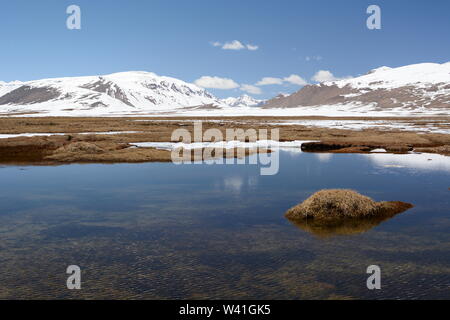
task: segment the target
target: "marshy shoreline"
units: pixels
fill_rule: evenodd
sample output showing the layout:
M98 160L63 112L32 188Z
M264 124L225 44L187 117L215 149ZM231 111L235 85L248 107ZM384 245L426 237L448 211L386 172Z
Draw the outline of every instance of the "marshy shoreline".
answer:
M433 131L444 132L450 128L450 117L441 116L425 118L365 118L361 117L343 118L311 117L216 117L212 118L198 117L164 117L134 118L130 117L110 118L33 117L8 117L0 118L0 145L0 164L27 165L77 163L124 163L171 162L171 151L153 148L135 148L132 143L147 142L171 142L172 133L177 129L185 129L192 133L194 129L194 121L202 121L203 130L218 129L224 133L228 129L268 129L280 129L280 142L295 141L316 141L302 145L302 152L349 153L369 153L374 150L383 150L389 153L407 153L412 151L450 156L450 134L442 133L433 133ZM340 123L357 123L354 129L337 125L328 128L310 124L322 121ZM375 122L383 122L382 126L364 126ZM246 155L253 154L247 151Z

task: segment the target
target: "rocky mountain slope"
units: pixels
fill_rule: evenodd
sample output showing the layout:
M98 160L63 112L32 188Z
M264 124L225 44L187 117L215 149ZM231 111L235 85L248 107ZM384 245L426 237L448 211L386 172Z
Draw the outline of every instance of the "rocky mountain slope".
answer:
M125 72L102 76L73 77L22 82L0 83L0 113L31 112L56 114L65 113L70 113L70 111L83 112L87 114L106 113L133 113L148 110L155 111L215 104L219 105L221 101L205 90L195 85L174 78L159 76L153 73L145 72Z
M450 114L450 62L444 64L424 63L395 68L383 67L372 70L367 74L359 77L334 81L325 82L315 85L308 85L291 95L284 97L280 96L268 101L263 108L291 108L304 107L309 110L313 108L322 109L332 105L334 109L338 108L363 112L382 112L389 111L408 112L412 114L426 112Z

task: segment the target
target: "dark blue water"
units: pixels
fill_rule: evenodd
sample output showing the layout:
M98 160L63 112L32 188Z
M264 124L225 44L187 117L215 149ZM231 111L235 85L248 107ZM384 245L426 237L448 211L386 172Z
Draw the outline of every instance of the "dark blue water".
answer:
M342 154L326 155L280 152L280 172L274 176L261 176L259 167L254 165L187 165L159 164L75 165L43 167L0 167L0 298L90 298L178 299L189 298L232 299L301 299L402 298L407 299L450 298L450 160L397 160L390 158L375 161L375 156ZM350 188L380 201L402 201L414 204L414 208L378 225L349 229L345 235L318 234L294 225L284 218L284 212L318 190L326 188ZM74 292L66 289L66 267L78 264L82 270L82 290ZM366 288L366 267L374 264L380 266L382 273L382 290L371 291Z

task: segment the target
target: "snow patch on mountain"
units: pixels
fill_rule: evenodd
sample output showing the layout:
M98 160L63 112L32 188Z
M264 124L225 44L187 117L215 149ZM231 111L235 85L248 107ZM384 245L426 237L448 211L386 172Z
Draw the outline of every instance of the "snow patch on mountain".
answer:
M124 72L101 76L73 77L40 80L24 82L0 83L0 112L29 112L60 113L66 111L83 111L95 114L97 110L102 109L101 113L110 112L136 112L148 110L165 110L214 104L219 105L220 101L204 89L192 84L173 78L161 76L148 72Z
M0 115L55 116L256 116L311 116L315 115L332 116L413 116L436 115L448 116L450 112L450 62L442 64L430 63L417 64L396 68L382 67L372 70L360 77L325 82L317 85L306 85L300 90L290 95L280 95L268 101L257 100L247 95L235 98L219 99L200 87L177 79L140 71L116 73L110 75L48 79L24 82L17 81L6 83L0 81Z
M356 115L370 114L415 115L448 115L450 110L450 62L442 64L430 63L417 64L396 68L382 67L372 70L365 75L359 77L325 82L315 85L307 85L300 90L287 97L278 97L268 101L263 107L268 109L281 108L297 108L309 114L315 112L319 115L328 112L335 114L352 113Z
M347 79L336 81L325 82L324 85L336 85L341 88L348 85L354 88L365 88L370 87L372 90L377 89L390 89L412 85L418 87L428 87L432 85L445 84L450 84L450 62L442 64L432 63L425 63L409 65L397 68L383 67L371 70L368 74L360 77Z
M260 105L266 101L264 100L259 100L247 95L243 95L239 97L230 97L222 100L223 104L224 104L231 107L255 107Z

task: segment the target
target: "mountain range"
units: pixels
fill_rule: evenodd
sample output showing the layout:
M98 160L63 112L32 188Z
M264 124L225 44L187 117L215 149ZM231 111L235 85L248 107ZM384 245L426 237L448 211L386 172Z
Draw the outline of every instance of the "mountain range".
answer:
M338 79L317 84L307 85L291 95L280 95L267 101L255 99L247 95L235 98L219 99L204 89L178 79L158 75L148 72L124 72L101 76L73 77L28 81L0 82L0 115L13 115L28 114L61 116L132 115L186 114L199 115L318 115L360 114L373 115L395 114L404 115L437 114L450 115L450 62L442 64L428 63L417 64L396 68L383 67L372 70L366 74L355 78Z
M450 62L443 64L426 63L411 65L397 68L381 67L370 71L365 75L359 77L325 82L315 85L307 85L292 95L270 99L263 108L293 108L300 107L321 109L321 107L343 107L349 109L357 109L361 111L376 112L391 111L416 113L425 112L449 114L450 108Z

